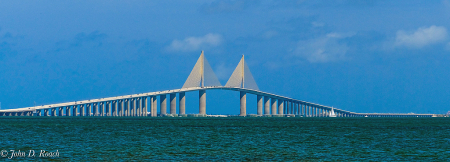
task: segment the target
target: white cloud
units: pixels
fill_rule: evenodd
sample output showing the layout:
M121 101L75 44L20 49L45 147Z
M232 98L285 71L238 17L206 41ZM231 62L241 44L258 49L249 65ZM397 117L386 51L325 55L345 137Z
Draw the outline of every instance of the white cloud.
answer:
M173 40L171 44L166 48L169 51L179 51L186 52L199 50L205 48L209 48L219 46L223 41L223 37L219 34L209 33L204 36L200 37L190 37L186 38L183 40L176 40L178 39Z
M397 46L403 46L411 48L419 48L432 44L438 43L443 41L447 39L447 31L445 27L439 26L434 26L434 25L427 28L420 28L413 32L408 33L402 30L401 30L397 32L394 45Z
M310 62L316 63L319 62L323 63L326 62L330 62L347 59L345 55L348 49L347 45L339 42L339 40L344 38L353 36L354 34L329 33L330 34L317 38L305 41L301 41L297 43L297 46L293 52L295 56L306 58Z

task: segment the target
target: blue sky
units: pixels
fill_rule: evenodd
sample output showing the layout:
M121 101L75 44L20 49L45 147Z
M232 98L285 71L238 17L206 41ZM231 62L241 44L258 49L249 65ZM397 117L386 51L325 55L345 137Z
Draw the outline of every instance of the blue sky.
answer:
M448 104L450 93L449 76L450 46L449 32L450 24L450 1L361 1L353 0L319 1L224 0L187 2L186 1L26 1L0 1L0 100L3 109L38 105L181 88L202 50L221 82L225 84L243 53L260 90L356 112L385 112L444 113L450 110ZM239 114L239 96L238 92L207 91L207 114ZM187 93L187 113L198 113L198 93ZM247 99L249 113L256 113L256 97L251 95Z

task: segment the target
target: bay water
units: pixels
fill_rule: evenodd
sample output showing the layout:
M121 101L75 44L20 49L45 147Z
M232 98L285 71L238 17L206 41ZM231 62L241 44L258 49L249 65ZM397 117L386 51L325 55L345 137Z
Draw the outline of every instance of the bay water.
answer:
M301 160L324 161L364 161L368 160L381 161L450 161L450 118L298 118L242 117L208 118L131 117L0 117L0 150L18 150L25 151L28 156L28 150L36 150L36 156L42 150L53 152L58 151L60 157L17 157L9 159L3 156L0 160L85 161L142 161L146 160L159 161L246 161L250 160L259 161L297 161Z

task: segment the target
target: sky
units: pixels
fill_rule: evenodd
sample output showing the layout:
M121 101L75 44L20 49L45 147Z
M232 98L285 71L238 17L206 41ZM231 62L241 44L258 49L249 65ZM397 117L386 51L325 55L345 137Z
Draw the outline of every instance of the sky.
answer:
M0 1L0 100L2 109L7 109L82 100L181 88L202 51L222 84L226 83L243 54L260 90L302 100L356 112L403 113L445 113L450 110L449 102L450 98L450 41L448 31L450 27L450 0L427 1L405 0L394 1L374 0L298 1L246 0L148 1L144 0L114 1L105 0L77 1L16 0L12 1ZM207 114L239 114L239 92L212 90L207 92ZM198 113L198 92L186 93L186 113ZM256 114L256 95L247 95L247 113Z

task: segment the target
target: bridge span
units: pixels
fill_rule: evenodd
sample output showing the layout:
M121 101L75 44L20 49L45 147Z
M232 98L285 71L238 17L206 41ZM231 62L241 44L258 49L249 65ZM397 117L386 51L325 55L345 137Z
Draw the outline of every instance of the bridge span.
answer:
M239 116L294 117L294 116L305 117L328 117L332 111L339 117L434 117L434 114L400 114L378 113L357 113L296 99L261 91L258 88L243 57L225 86L222 86L213 72L202 51L201 55L182 88L177 89L128 95L61 103L5 110L0 110L0 116L113 116L117 117L130 116L149 116L153 117L160 116L206 116L206 90L223 90L238 91L240 94L240 111ZM185 92L199 91L199 114L185 114L186 101ZM247 114L246 97L247 94L252 94L257 96L257 114ZM160 105L158 114L157 97L159 96ZM167 113L167 102L171 104ZM177 115L177 103L179 110Z

